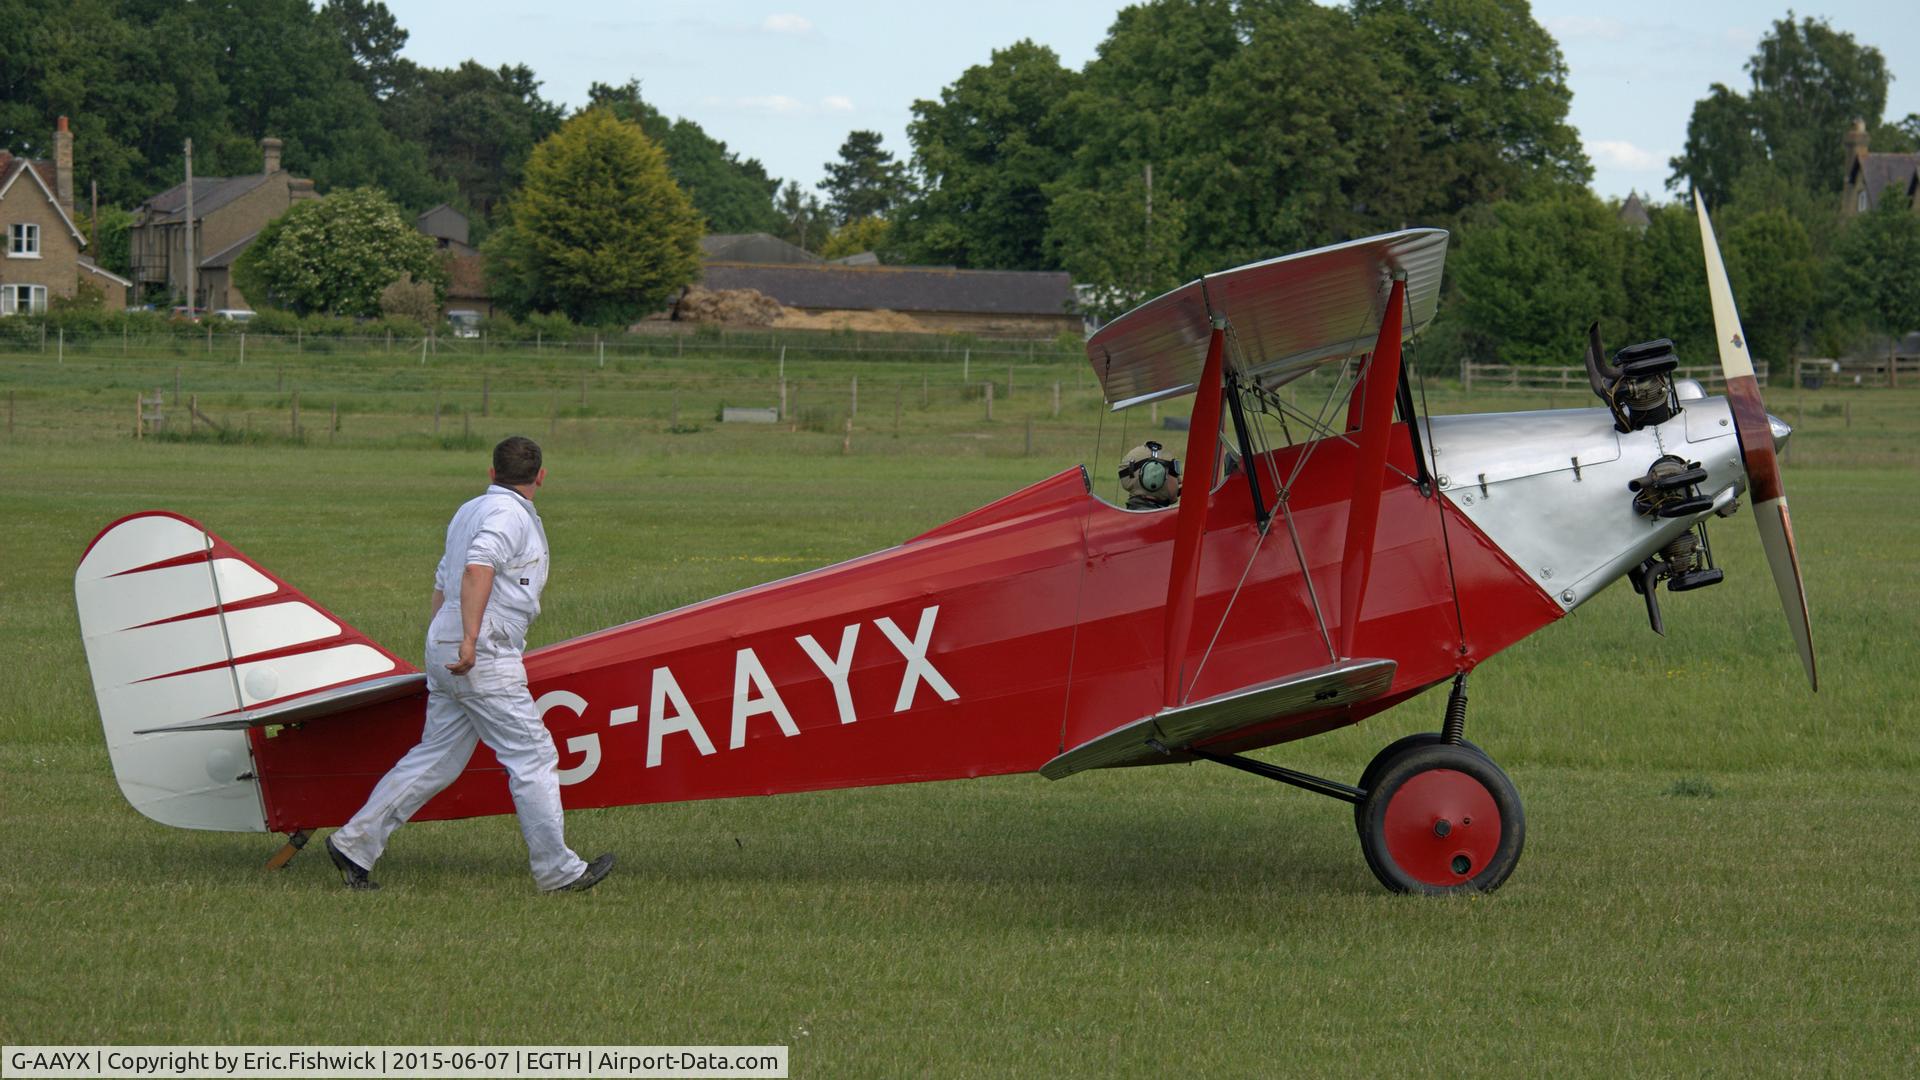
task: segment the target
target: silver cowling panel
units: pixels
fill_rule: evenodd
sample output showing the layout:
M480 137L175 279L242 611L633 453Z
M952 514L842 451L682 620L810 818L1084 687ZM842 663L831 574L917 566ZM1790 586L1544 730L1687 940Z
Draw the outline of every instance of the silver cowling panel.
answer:
M1580 605L1709 514L1673 519L1648 519L1634 512L1628 482L1642 477L1657 458L1668 453L1701 463L1709 477L1700 487L1723 509L1746 480L1724 398L1688 401L1683 412L1665 423L1626 434L1617 433L1605 408L1433 417L1429 423L1438 485L1453 504L1566 610Z

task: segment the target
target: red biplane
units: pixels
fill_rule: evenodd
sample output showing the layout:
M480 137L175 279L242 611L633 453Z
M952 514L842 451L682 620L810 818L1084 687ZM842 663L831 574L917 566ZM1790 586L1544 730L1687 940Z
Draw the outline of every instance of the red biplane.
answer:
M1704 208L1700 216L1728 397L1672 377L1677 359L1666 341L1624 349L1609 361L1593 333L1586 363L1602 408L1444 417L1417 415L1400 348L1435 315L1448 234L1412 229L1214 273L1144 304L1091 336L1086 353L1115 410L1196 393L1177 508L1131 512L1096 497L1084 467L1062 472L887 550L536 650L525 657L530 688L561 752L564 803L573 809L1033 772L1056 780L1092 768L1216 761L1351 803L1367 864L1389 889L1433 893L1497 888L1521 855L1525 823L1515 787L1485 753L1463 739L1468 672L1627 576L1660 630L1658 595L1718 582L1704 526L1747 490L1808 678L1814 654L1775 452L1788 429L1764 412ZM126 798L148 817L177 827L290 833L274 864L284 864L312 829L343 823L422 730L423 674L191 520L156 510L113 522L91 544L76 573L77 606L113 766ZM1346 726L1451 680L1442 726L1392 742L1349 785L1249 758L1245 752ZM460 778L417 817L439 819L512 812L502 770L483 746ZM1288 402L1275 388L1332 365L1336 387L1316 410Z

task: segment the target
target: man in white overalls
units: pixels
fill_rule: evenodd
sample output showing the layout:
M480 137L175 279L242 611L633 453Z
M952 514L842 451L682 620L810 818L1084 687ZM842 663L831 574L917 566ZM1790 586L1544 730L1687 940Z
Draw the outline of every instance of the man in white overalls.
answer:
M395 830L462 773L479 739L486 741L506 771L536 883L545 891L589 889L607 875L614 861L610 852L587 864L565 845L556 748L530 697L522 658L528 626L539 613L539 598L548 574L548 550L543 526L530 501L545 478L540 447L528 438L513 435L495 446L488 490L459 508L448 528L444 554L437 569L426 648L427 717L421 740L381 779L362 808L326 841L329 855L350 889L378 888L368 875Z

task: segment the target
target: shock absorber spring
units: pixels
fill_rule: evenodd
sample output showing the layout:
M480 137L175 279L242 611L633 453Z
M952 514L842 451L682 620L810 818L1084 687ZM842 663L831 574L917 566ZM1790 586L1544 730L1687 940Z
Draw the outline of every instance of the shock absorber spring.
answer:
M1456 676L1447 701L1442 731L1443 742L1453 746L1459 744L1463 739L1467 708L1466 675L1464 671Z

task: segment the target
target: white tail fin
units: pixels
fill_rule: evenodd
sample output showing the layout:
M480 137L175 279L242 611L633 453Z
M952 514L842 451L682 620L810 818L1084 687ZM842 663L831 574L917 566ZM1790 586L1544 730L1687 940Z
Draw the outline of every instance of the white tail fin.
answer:
M266 817L247 730L156 731L152 729L198 721L371 678L411 673L415 670L191 520L166 512L148 511L116 521L94 538L75 573L76 602L94 688L116 777L127 800L149 818L178 827L235 831L266 831Z

